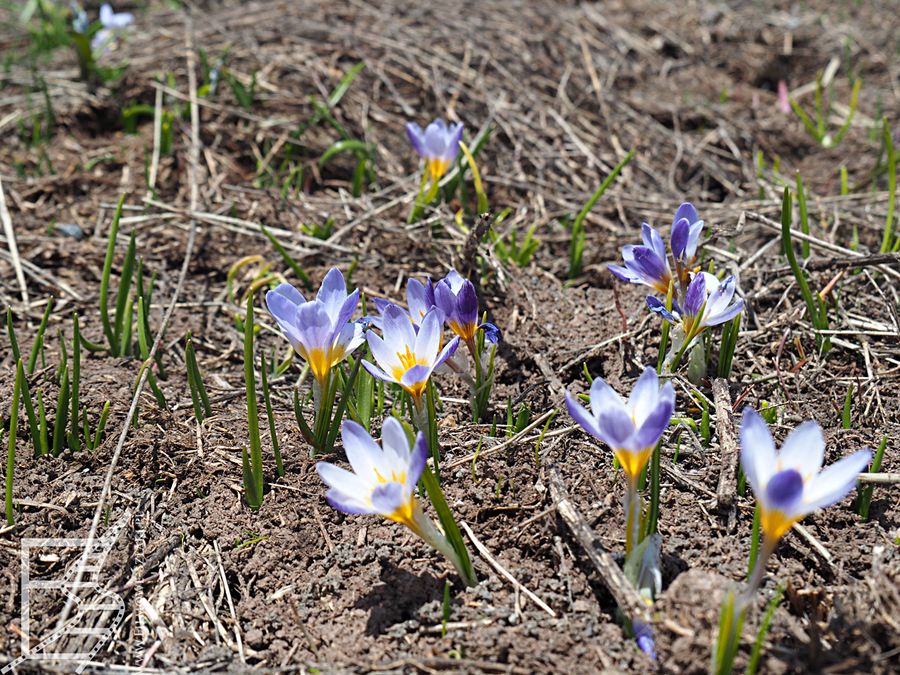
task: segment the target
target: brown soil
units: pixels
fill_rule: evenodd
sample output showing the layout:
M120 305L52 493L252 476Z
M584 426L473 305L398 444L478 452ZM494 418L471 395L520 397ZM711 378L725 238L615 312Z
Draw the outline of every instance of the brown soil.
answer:
M257 102L243 111L224 82L200 107L199 228L188 271L162 345L169 411L158 410L148 390L141 397L138 428L128 429L99 532L126 512L130 517L109 561L109 585L127 601L125 620L95 661L175 672L260 668L310 672L647 672L654 667L625 634L609 592L553 508L545 470L557 466L574 501L610 551L622 552L621 480L607 451L576 429L550 436L535 459L535 435L443 473L448 502L506 570L553 609L551 618L475 554L480 586L466 591L444 560L399 526L373 517L346 516L331 509L293 417L290 400L298 368L271 383L287 475L277 481L271 452L266 458L267 495L258 513L242 502L241 449L248 444L240 336L225 291L229 266L257 252L289 274L254 224L290 231L282 237L316 284L331 265L342 267L367 294L401 299L400 280L472 264L460 254L465 235L446 206L423 224L404 224L419 180L402 124L449 113L475 131L493 128L479 161L494 209L512 208L506 223L522 232L536 222L541 245L528 267L504 266L484 243L478 276L484 307L503 333L492 409L503 422L508 398L538 414L561 407L550 432L568 428L561 391L585 391L582 364L623 392L657 355L659 323L646 312L641 289L615 284L606 269L645 220L665 230L678 203L691 198L710 228L706 254L737 275L747 308L730 381L732 401L778 406L777 437L810 417L826 428L828 462L888 437L882 472L900 472L900 364L897 281L883 266L846 271L832 292L833 349L819 357L800 295L779 250L767 219L779 220L782 183L800 170L809 190L814 237L846 248L857 230L862 252L878 251L888 204L875 121L900 109L897 12L890 1L864 3L540 2L470 2L450 9L391 2L199 2L188 42L213 58L229 48L228 67L241 79L257 73ZM63 49L39 63L56 118L53 138L31 146L15 128L44 110L26 63L16 60L2 76L0 175L22 258L39 268L40 279L26 269L31 308L26 311L11 263L0 258L0 298L13 309L20 344L29 346L49 293L57 297L47 336L47 383L58 362L58 330L71 342L71 313L78 310L85 334L99 341L98 288L112 208L123 191L146 270L158 273L151 326L157 331L176 287L189 232L191 144L184 13L161 1L134 8L138 28L112 57L130 62L119 86L91 93L77 81L77 65ZM744 634L738 666L744 668L766 603L780 582L788 587L764 644L759 672L896 672L900 666L900 503L896 485L877 485L867 523L858 518L855 496L802 522L828 556L792 532L780 544ZM664 448L661 517L665 589L653 609L659 672L706 673L722 593L745 575L753 511L751 495L740 499L735 532L714 510L721 455L714 423L710 446L671 434ZM103 400L113 402L107 434L100 449L36 460L21 417L15 474L16 525L0 535L0 663L20 655L20 543L23 538L87 536L127 413L139 360L84 354L81 395L95 422ZM377 182L358 200L349 195L353 164L343 157L319 170L316 159L337 139L333 127L318 123L303 136L298 158L306 170L302 188L286 196L256 175L263 156L274 164L291 131L314 114L309 97L326 95L359 60L367 64L333 113L350 134L377 146ZM843 54L832 88L840 105L849 99L848 69L865 80L855 123L834 151L818 147L794 115L779 112L775 91L780 78L795 90ZM153 201L147 202L146 168L154 146L152 117L143 118L134 136L123 132L120 110L136 102L154 105L158 74L171 72L175 85L163 100L176 114L172 154L160 158ZM559 219L578 210L613 165L633 146L637 156L588 217L584 273L567 285L568 232ZM495 443L487 425L471 424L467 406L446 401L440 422L445 467ZM184 371L183 338L191 330L216 414L200 427L194 419ZM833 282L840 254L813 246L813 290ZM0 362L0 408L7 429L15 365L6 347ZM32 606L34 634L54 625L63 601L55 596ZM299 225L332 219L336 233L327 244L299 236ZM678 416L700 418L684 378L678 377ZM266 322L258 348L284 354L285 343ZM466 398L463 383L446 376L438 382L443 397ZM11 55L24 48L20 28L8 28L0 39ZM841 409L853 383L852 429L841 429ZM444 580L453 583L447 634L442 629ZM854 194L839 198L839 165L846 165ZM79 242L51 226L76 223L88 236ZM760 180L754 163L759 150L769 166ZM14 26L18 10L2 10L3 26ZM51 667L26 661L21 670Z

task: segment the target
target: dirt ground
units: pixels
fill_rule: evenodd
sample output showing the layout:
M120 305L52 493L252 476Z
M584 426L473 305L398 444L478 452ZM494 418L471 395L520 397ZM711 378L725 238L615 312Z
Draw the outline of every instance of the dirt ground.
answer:
M889 206L880 117L900 128L900 17L893 2L477 2L445 3L275 1L131 4L136 26L107 58L127 65L117 85L91 91L80 81L73 54L59 49L29 68L15 3L3 3L0 42L8 63L0 74L0 175L31 302L26 309L5 238L0 257L0 299L12 309L20 345L30 345L49 295L56 298L47 333L46 365L34 377L48 390L59 359L60 330L70 345L74 310L87 337L102 342L97 292L115 203L126 194L115 277L132 228L145 269L157 274L151 325L155 335L175 294L176 300L161 346L168 410L158 409L148 389L141 395L138 428L124 426L141 360L83 353L81 395L94 423L104 400L112 401L107 433L99 449L36 459L21 415L15 471L16 527L0 529L0 665L21 655L20 543L24 538L86 537L100 505L100 535L125 516L104 582L125 599L125 616L90 668L95 670L341 672L707 672L721 595L745 575L753 512L751 493L740 499L733 528L715 506L722 457L715 412L708 447L683 424L669 430L664 446L661 515L664 591L652 609L658 662L653 664L624 632L612 596L554 508L547 471L558 470L574 503L610 552L623 552L622 483L608 450L574 427L562 404L564 391L586 391L582 366L624 392L657 356L659 328L639 288L619 284L605 268L647 221L667 233L677 204L691 199L708 225L707 255L736 276L746 309L729 384L734 408L776 406L778 439L806 418L825 428L828 461L889 438L881 472L900 473L900 358L897 261L848 269L847 258L878 251ZM241 449L248 444L241 336L226 289L228 269L243 256L259 254L296 282L257 226L274 231L316 284L336 264L368 295L401 300L406 277L442 276L452 266L475 269L483 306L502 332L492 412L505 424L507 400L529 407L533 419L559 408L536 457L537 428L494 452L489 424L471 424L465 386L451 375L440 378L444 489L453 510L504 569L552 610L551 617L470 545L480 585L467 591L444 559L395 523L332 511L293 416L291 400L299 366L270 383L287 474L278 480L265 426L267 497L257 513L242 502ZM763 646L759 673L888 673L900 671L900 492L890 484L875 486L868 522L857 516L857 495L802 521L808 536L792 532L780 543L745 629L737 666L744 668L765 606L780 582L787 587ZM489 240L479 245L480 264L464 258L455 202L406 225L421 174L402 125L438 116L464 121L470 136L491 129L478 161L493 211L512 209L500 228L535 229L541 245L527 267L502 263ZM781 189L799 170L808 189L812 238L810 276L814 292L831 285L832 350L820 356L800 293L779 248ZM858 110L843 144L824 150L777 101L779 80L810 110L814 79L834 58L833 117L843 120L854 76L863 78ZM374 181L359 198L350 193L355 162L346 153L320 167L321 154L339 138L334 125L316 121L297 142L292 135L355 63L366 64L331 114L349 134L377 148ZM569 231L564 224L629 149L636 157L588 216L583 273L567 283ZM189 71L226 54L228 71L248 87L255 73L255 101L244 108L225 84L199 99L199 127L191 125ZM184 336L192 332L215 414L200 426L194 418L184 366ZM0 364L0 405L7 439L15 365L4 335ZM155 155L153 109L157 102L173 114L172 153ZM51 594L32 603L32 634L53 627L64 602ZM259 349L282 356L287 346L259 303ZM677 417L701 418L692 386L676 376ZM288 147L304 173L301 184L282 191ZM29 132L51 102L53 133L34 144ZM128 134L121 113L138 102L151 108ZM335 223L327 240L304 235L301 224ZM852 384L852 425L842 429L843 400ZM19 672L72 669L27 660ZM449 622L442 627L445 579L451 581ZM840 195L840 166L847 169L850 193ZM110 496L100 495L112 461ZM66 235L67 224L79 226L85 238ZM712 401L709 379L698 390ZM339 446L328 460L346 462Z

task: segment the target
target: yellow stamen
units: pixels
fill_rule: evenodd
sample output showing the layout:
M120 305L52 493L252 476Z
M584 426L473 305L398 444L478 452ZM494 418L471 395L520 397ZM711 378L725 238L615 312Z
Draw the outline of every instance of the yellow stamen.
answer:
M306 359L315 378L321 383L325 381L331 368L332 364L331 360L322 348L315 348L306 355Z
M776 541L780 539L792 526L798 519L787 515L779 510L769 510L761 509L761 527L766 536Z
M450 321L448 324L452 332L459 336L464 341L468 341L473 338L477 330L477 323L472 322L462 325L457 322Z
M390 514L386 515L388 519L402 524L411 529L414 533L418 533L419 529L415 521L416 502L414 496L411 496L407 503L402 505Z
M430 180L434 182L438 181L447 171L450 165L450 162L442 158L431 158L426 161L426 170Z
M648 462L652 453L653 448L649 447L637 452L620 449L614 451L614 455L619 462L625 472L628 479L636 481L641 472Z
M391 479L386 479L375 467L374 471L376 475L378 482L382 484L390 482L406 483L406 473L402 472L398 475L393 469L391 472Z

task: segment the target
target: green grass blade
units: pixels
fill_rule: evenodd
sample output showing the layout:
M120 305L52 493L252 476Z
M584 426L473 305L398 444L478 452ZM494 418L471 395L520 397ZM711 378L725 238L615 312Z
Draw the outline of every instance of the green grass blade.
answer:
M799 172L796 173L796 188L801 230L808 237L810 233L806 198L802 178ZM802 255L804 259L809 258L810 254L810 246L808 240L802 240L801 245Z
M577 215L572 227L573 236L570 251L569 279L574 278L580 273L582 256L584 244L584 221L588 214L621 172L633 158L635 154L635 149L631 149L626 155L613 169L587 201Z
M37 390L38 412L39 434L40 451L38 456L43 456L49 454L48 427L45 405L43 399L42 390Z
M874 490L875 485L869 485L861 490L858 511L863 521L868 521L870 505ZM880 471L882 462L887 444L888 438L883 437L873 459L870 469L870 473L877 473Z
M264 351L261 350L260 358L261 366L261 383L263 396L267 417L271 441L276 462L276 467L279 478L284 476L284 470L281 453L276 431L275 420L268 383L267 366Z
M853 394L854 390L853 383L851 382L848 389L844 402L842 414L842 429L851 429L852 417L851 419Z
M261 506L263 490L262 455L261 443L259 431L258 404L254 368L254 295L250 294L247 299L244 327L244 368L250 450L250 459L248 465L244 449L245 477L245 486L248 503L255 510ZM247 469L249 465L251 483L247 482Z
M125 197L124 193L119 199L109 232L107 248L100 284L100 291L99 306L102 326L111 353L118 353L118 345L113 328L109 318L108 305L110 279L120 219Z
M205 418L213 416L212 410L207 391L203 382L201 373L198 364L191 334L188 332L186 341L185 352L186 367L191 396L197 420L202 423Z
M357 76L365 67L365 62L358 62L344 75L336 87L332 91L329 97L328 102L329 107L333 108L338 105L343 97L350 87Z
M261 230L285 262L302 282L305 288L312 289L312 284L308 275L290 255L279 241L262 225L260 225Z
M16 363L16 374L13 392L9 422L9 432L7 460L5 480L5 509L8 526L14 526L15 522L14 516L13 491L16 446L20 395L23 387L24 371L20 357Z
M43 338L54 302L52 295L49 299L41 320L38 330L33 343L26 371L27 376L33 374L36 366L38 356L43 346Z
M746 670L746 675L755 675L758 666L764 640L769 630L774 614L784 595L785 590L785 586L781 584L768 604L757 634Z
M116 296L116 304L113 329L120 356L126 356L130 354L130 336L127 341L124 334L127 321L127 328L130 335L132 316L129 310L133 304L133 299L131 295L131 288L135 262L136 248L136 233L132 231L123 265Z
M79 421L79 400L80 378L81 347L79 321L77 313L73 313L73 345L72 368L71 398L70 396L71 410L70 414L71 420L70 446L73 451L79 451L81 447Z
M100 444L108 420L110 409L110 401L107 400L104 404L93 439L91 446L92 449L96 449Z
M60 386L54 423L52 446L52 456L57 457L62 451L65 438L69 406L69 395L70 381L68 368L64 366L60 378Z
M790 189L785 186L783 195L782 212L782 247L807 307L810 321L815 329L827 329L827 320L823 323L821 317L821 306L814 299L806 278L805 273L798 264L793 247L791 231L791 218L792 206ZM820 334L816 338L819 347L823 347L823 338Z
M6 316L7 331L11 346L13 358L17 361L20 359L20 351L14 328L12 317L12 311L10 307L7 307Z
M328 449L333 448L336 438L341 426L345 411L350 400L350 393L352 389L359 372L362 359L357 359L352 369L343 386L340 400L337 407L334 411L330 424L329 432L327 436L325 448Z
M436 512L447 539L458 556L463 569L461 571L464 583L469 587L477 585L477 578L466 546L457 523L448 505L435 476L426 464L421 479L429 498Z
M857 108L858 100L862 83L862 79L857 79L854 83L850 99L848 115L846 119L834 138L833 145L838 145L843 139L849 130Z

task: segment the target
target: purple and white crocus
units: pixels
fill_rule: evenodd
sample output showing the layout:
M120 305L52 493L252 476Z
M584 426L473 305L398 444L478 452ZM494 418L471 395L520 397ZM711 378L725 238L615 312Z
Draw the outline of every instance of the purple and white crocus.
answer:
M427 313L436 305L434 285L429 276L425 283L413 278L408 279L406 289L407 312L410 320L417 330ZM373 303L381 316L373 318L373 323L377 328L382 328L382 317L389 306L397 306L388 300L380 298L373 298Z
M699 241L704 225L704 221L700 219L696 209L691 202L684 202L677 210L673 222L670 235L670 243L675 266L676 276L682 289L686 288L690 279L690 274L697 260L697 252Z
M479 327L478 300L474 285L468 279L464 279L454 268L444 278L435 285L434 296L436 305L444 314L446 323L450 330L469 346L471 352L474 348L474 339Z
M134 18L133 14L126 12L115 12L109 3L105 3L100 7L99 18L101 27L97 32L92 39L91 44L92 51L96 54L101 54L107 52L118 32L126 28L134 22Z
M673 301L673 307L670 312L661 300L653 296L647 296L647 304L650 309L673 324L680 324L689 340L697 336L706 328L721 324L732 319L742 311L744 304L743 298L735 298L736 280L733 275L721 281L714 275L704 272L697 272L687 287L683 307Z
M661 387L655 369L648 367L638 379L626 403L601 377L594 380L590 392L590 412L580 405L575 397L566 391L566 403L570 415L584 430L609 446L625 473L626 479L626 496L625 501L627 525L626 536L626 550L629 554L638 541L640 503L637 491L640 474L649 461L654 448L668 426L674 411L675 393L671 381Z
M839 502L854 489L859 473L863 472L873 457L869 449L858 450L822 470L825 446L822 430L815 421L806 421L793 430L777 451L767 424L754 409L745 408L741 430L741 465L759 505L763 543L745 597L746 601L762 581L767 559L782 536L796 523L812 512Z
M425 160L426 174L432 183L436 183L447 171L459 153L459 141L461 140L464 127L462 123L452 123L448 126L441 118L435 120L423 130L418 124L412 122L406 123L406 133L415 151Z
M416 486L424 470L428 451L425 435L419 431L414 444L411 445L401 422L389 416L383 424L381 446L374 440L361 425L349 420L344 421L342 428L343 447L353 471L349 471L327 462L318 462L316 468L319 475L329 488L325 499L334 508L347 514L368 514L379 515L403 525L449 559L465 579L465 573L458 556L448 541L424 512L415 494Z
M442 347L442 334L444 315L439 309L433 308L424 315L417 332L410 320L409 314L395 305L390 305L385 308L382 318L383 337L370 331L367 335L368 343L377 365L363 360L363 366L375 377L385 381L399 384L412 398L417 410L423 410L423 396L432 372L455 352L459 344L459 338L454 338Z
M332 369L364 342L364 329L362 323L350 321L359 303L360 293L358 289L348 294L344 277L337 268L332 268L326 275L315 299L308 302L301 292L290 284L284 283L266 294L266 303L269 311L296 352L307 362L312 373L320 387L324 388Z
M642 223L642 235L643 245L627 245L623 247L622 252L624 266L612 264L608 265L608 269L618 278L627 282L646 285L652 288L657 292L666 295L673 277L668 261L665 245L659 233L647 223Z

